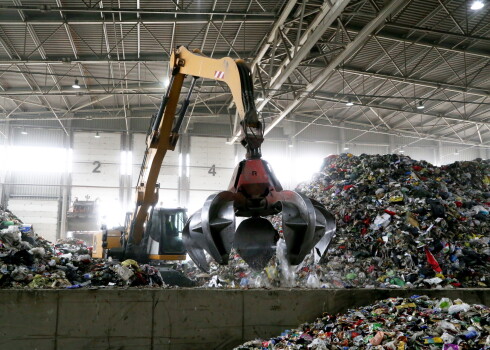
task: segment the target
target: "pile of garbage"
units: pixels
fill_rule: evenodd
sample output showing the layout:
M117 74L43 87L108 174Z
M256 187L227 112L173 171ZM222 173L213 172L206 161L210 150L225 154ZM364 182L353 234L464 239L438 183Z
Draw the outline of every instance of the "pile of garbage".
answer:
M295 329L284 331L280 336L267 340L254 339L234 349L237 350L294 349L328 350L333 349L386 349L390 350L427 349L457 350L470 349L490 349L490 308L479 304L469 305L458 299L453 301L447 298L438 299L431 299L426 296L413 296L409 298L391 298L383 300L369 306L348 310L345 314L331 315L327 314L311 323L306 323Z
M311 253L299 266L288 266L285 256L285 243L283 237L277 242L276 253L264 270L254 272L233 250L228 266L220 266L212 261L210 273L203 273L191 262L175 264L174 269L182 272L202 287L219 288L259 288L292 287L315 288L427 288L490 287L490 162L481 160L458 162L440 167L402 155L362 155L342 154L326 158L319 173L309 182L301 184L295 189L322 203L336 217L337 233L324 257L318 262ZM89 248L76 241L63 241L53 244L36 235L30 225L24 225L16 216L0 207L0 287L20 287L27 286L35 288L97 286L165 286L161 276L154 267L130 260L120 263L111 260L91 259ZM269 218L282 237L281 215Z
M277 254L263 271L252 271L237 254L232 254L229 265L224 267L211 264L211 274L194 273L206 287L238 288L280 287L333 288L433 288L488 287L490 283L490 218L489 214L490 196L490 162L479 160L454 163L446 166L436 167L425 161L417 161L402 155L362 155L342 154L327 157L321 169L310 182L300 184L296 190L324 204L336 218L337 232L326 255L320 262L315 262L312 255L306 257L302 264L292 267L287 265L284 255L284 240L280 239L277 244ZM281 217L269 218L282 236Z
M61 240L54 244L44 239L35 233L31 225L26 225L10 211L0 207L0 288L66 288L97 287L101 288L114 287L145 286L165 286L158 270L149 265L139 265L135 260L127 260L120 263L107 259L92 259L90 250L82 241L74 239Z
M309 265L309 271L317 275L323 287L388 287L392 288L413 287L433 288L450 287L488 287L490 283L490 218L489 214L490 198L490 162L481 160L458 162L438 168L425 161L417 161L402 155L362 155L342 154L338 156L330 156L325 159L321 171L311 182L299 185L298 190L322 203L337 219L337 233L325 258L327 264Z

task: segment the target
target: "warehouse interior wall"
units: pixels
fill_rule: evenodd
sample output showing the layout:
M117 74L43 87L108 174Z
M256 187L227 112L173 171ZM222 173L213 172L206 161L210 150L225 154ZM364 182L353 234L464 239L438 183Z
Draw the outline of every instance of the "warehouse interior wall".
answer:
M49 239L64 237L66 230L66 213L74 200L96 200L100 203L101 222L111 227L124 224L124 213L133 210L134 193L146 147L146 133L99 132L82 130L72 130L66 135L61 129L25 128L14 125L8 128L9 138L0 138L0 154L2 158L0 170L0 202L17 213L24 222L33 224L39 233ZM263 159L268 161L284 189L293 189L300 183L309 180L320 168L323 159L329 155L347 152L356 155L398 153L438 165L479 158L488 159L488 149L464 145L365 132L338 128L309 128L302 130L292 123L282 130L278 129L267 136L262 148ZM176 150L167 152L159 178L160 186L158 207L186 207L190 215L201 207L209 195L227 189L235 167L245 156L245 150L239 145L228 145L226 137L199 136L191 133L182 135Z

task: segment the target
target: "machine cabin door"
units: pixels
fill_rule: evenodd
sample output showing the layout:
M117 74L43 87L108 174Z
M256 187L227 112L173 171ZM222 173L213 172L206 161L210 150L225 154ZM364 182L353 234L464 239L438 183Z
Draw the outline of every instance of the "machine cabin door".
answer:
M153 260L185 260L186 256L186 251L182 239L182 231L187 220L186 210L181 208L177 209L158 208L154 208L149 219L146 229L149 235L148 248L149 258Z

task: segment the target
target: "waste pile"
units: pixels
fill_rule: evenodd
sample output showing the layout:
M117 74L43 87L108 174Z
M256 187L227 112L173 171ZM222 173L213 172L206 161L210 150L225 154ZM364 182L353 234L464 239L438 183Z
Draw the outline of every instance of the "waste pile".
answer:
M158 270L147 264L139 265L135 260L126 260L120 263L107 259L93 259L90 254L90 250L82 241L74 239L61 240L54 244L44 239L35 233L32 226L23 224L21 220L8 210L0 207L0 288L70 288L93 287L105 288L111 287L148 286L165 286Z
M476 304L471 305L459 300L451 300L447 298L438 299L431 299L426 296L413 296L409 298L389 298L364 307L348 310L345 314L332 315L326 314L311 323L306 323L295 329L284 331L280 336L265 340L256 339L235 348L235 350L299 349L325 350L338 349L385 349L392 350L425 349L459 350L468 349L490 349L490 307Z
M490 197L490 162L481 160L458 162L438 168L425 161L417 161L402 155L362 155L342 154L338 156L330 156L325 159L321 171L311 182L299 185L298 190L322 203L337 219L337 233L326 256L327 264L310 265L309 269L317 276L324 287L388 287L392 288L413 287L435 288L448 287L488 287L490 283L489 213Z
M490 282L489 214L490 196L490 162L481 160L458 162L446 166L436 167L425 161L417 161L402 155L362 155L343 154L327 157L319 173L309 182L301 184L295 189L324 204L336 218L337 232L325 257L317 264L309 255L301 265L293 267L287 266L284 257L284 241L280 239L277 245L277 254L263 271L252 271L237 254L232 254L229 265L224 267L213 265L210 274L194 274L206 281L205 286L227 288L284 287L331 288L371 287L382 288L433 288L488 287ZM270 218L282 236L280 216Z
M191 262L175 264L174 268L196 281L199 286L214 288L257 288L292 287L315 288L429 288L488 287L490 283L490 162L481 160L459 162L439 167L401 155L362 155L343 154L327 157L321 169L310 182L301 184L295 189L322 203L336 218L337 232L327 253L319 263L311 254L298 266L288 266L285 257L285 241L281 238L277 243L276 254L263 271L253 271L233 250L228 266L220 266L213 262L209 273L203 273ZM0 207L0 287L20 287L47 288L56 287L159 286L164 284L158 270L148 265L140 265L130 260L120 263L111 260L91 259L89 250L82 242L64 241L53 244L36 235L29 225L24 225L16 216ZM281 216L269 218L282 237Z

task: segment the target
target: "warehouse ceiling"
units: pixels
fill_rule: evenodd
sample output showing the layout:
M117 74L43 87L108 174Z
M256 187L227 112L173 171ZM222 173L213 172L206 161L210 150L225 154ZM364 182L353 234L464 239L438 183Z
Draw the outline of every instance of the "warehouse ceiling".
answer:
M414 138L455 142L486 147L490 139L490 2L479 10L470 9L474 0L359 0L170 0L166 1L124 0L52 0L48 1L0 0L0 133L6 138L1 126L6 124L41 125L67 130L83 120L85 126L103 120L116 131L131 131L137 123L147 123L158 107L168 79L168 60L172 48L181 45L202 50L204 54L217 58L225 56L245 59L253 68L258 109L265 121L266 133L286 125L290 137L299 136L310 128L325 126ZM188 130L199 124L226 125L231 140L238 140L237 120L228 88L221 83L199 80L184 127ZM76 79L81 89L73 88Z

